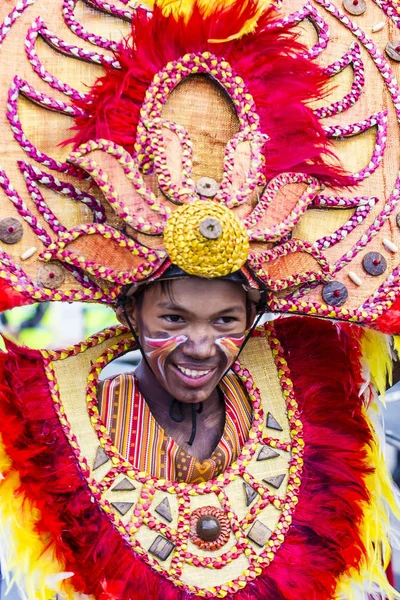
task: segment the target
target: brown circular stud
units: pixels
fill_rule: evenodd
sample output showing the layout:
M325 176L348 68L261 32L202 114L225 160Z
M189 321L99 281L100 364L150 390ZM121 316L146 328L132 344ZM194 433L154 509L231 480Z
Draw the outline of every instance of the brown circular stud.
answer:
M218 239L222 233L222 226L218 219L210 217L203 220L199 226L199 230L202 236L207 239L212 240Z
M373 276L378 276L382 274L386 271L387 267L387 262L383 255L377 252L368 252L363 258L362 264L365 271L369 274Z
M366 10L367 8L365 0L344 0L343 4L346 11L350 14L354 16L359 16L363 14Z
M200 517L197 523L196 528L197 535L203 540L209 542L213 542L217 540L221 532L221 525L218 519L210 515L205 515Z
M399 212L396 218L396 222L398 227L400 228L400 214Z
M204 197L211 198L215 197L218 192L220 187L217 181L212 178L207 177L203 177L198 180L196 188L196 193Z
M7 244L14 244L20 241L23 235L23 230L22 225L18 219L9 217L0 220L0 241L1 241Z
M400 40L393 40L387 44L385 50L387 55L393 60L397 62L400 62Z
M219 549L227 543L230 537L231 531L231 525L229 519L222 509L212 506L206 506L195 509L190 516L190 539L195 545L203 550L213 551Z
M49 263L51 264L46 264L39 269L38 274L38 281L43 287L51 289L56 289L60 287L64 281L65 277L64 270L60 265Z
M338 282L328 282L324 287L322 291L322 295L324 300L328 305L335 306L341 306L347 300L348 296L348 292L346 287L342 283Z

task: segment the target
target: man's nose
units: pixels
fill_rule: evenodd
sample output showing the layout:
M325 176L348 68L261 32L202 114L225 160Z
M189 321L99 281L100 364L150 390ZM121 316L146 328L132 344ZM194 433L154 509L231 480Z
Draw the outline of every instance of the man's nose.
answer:
M185 354L193 358L202 359L209 358L216 355L217 349L215 343L215 338L212 333L203 328L199 328L189 332L188 339L184 345L183 349Z

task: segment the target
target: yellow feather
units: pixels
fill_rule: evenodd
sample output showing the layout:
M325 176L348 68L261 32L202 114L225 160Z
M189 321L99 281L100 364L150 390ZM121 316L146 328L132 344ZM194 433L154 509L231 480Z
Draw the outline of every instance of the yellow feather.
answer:
M224 8L229 8L236 5L239 15L245 6L244 0L149 0L145 3L151 8L157 6L162 9L163 14L166 18L172 14L175 19L183 18L186 23L192 13L194 5L197 4L204 18L206 18ZM258 20L261 14L272 5L274 0L259 0L256 4L257 8L254 17L250 18L240 30L225 40L209 40L213 42L229 41L243 36L254 31Z
M400 361L400 336L393 336L393 341L394 347L396 351L397 355Z
M366 447L369 465L373 468L373 472L366 477L366 482L370 497L369 501L364 503L363 509L363 521L361 525L361 536L366 549L366 556L362 564L351 568L347 571L338 583L336 595L336 599L357 600L356 588L366 588L369 593L373 591L373 584L383 591L388 600L400 599L400 594L388 582L385 571L390 562L391 550L389 539L390 530L389 515L390 510L399 520L400 512L392 490L391 479L385 460L372 424L366 413L365 418L370 422L370 426L374 441Z
M389 336L383 334L372 330L364 330L362 337L362 352L363 358L369 368L372 382L375 386L383 399L386 391L387 383L392 384L392 370L393 366L391 354L390 353Z
M75 593L69 584L62 579L72 575L65 572L64 565L59 563L55 555L54 547L48 537L40 536L35 529L40 516L38 509L20 492L20 481L18 473L12 469L12 464L0 439L0 517L1 525L0 530L6 541L2 546L5 556L7 571L12 574L11 583L19 583L26 593L28 600L47 600L61 592L64 598L72 599Z

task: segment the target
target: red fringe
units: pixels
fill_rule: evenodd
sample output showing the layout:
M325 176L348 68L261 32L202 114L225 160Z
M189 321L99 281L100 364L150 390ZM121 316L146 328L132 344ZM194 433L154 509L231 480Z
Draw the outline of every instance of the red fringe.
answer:
M0 278L0 312L2 312L16 307L34 303L34 299L26 296L16 291L10 286L2 280Z
M387 311L378 319L372 324L383 333L394 335L400 335L400 298L398 298L390 309Z
M328 154L332 158L327 137L319 121L307 105L311 100L323 96L329 79L321 68L302 55L305 49L289 30L265 28L271 25L273 11L268 11L260 18L255 32L229 42L211 43L210 39L226 39L240 31L246 22L257 14L257 1L243 0L230 7L220 6L209 17L204 17L196 2L189 20L163 17L161 10L156 6L151 17L145 11L137 10L132 25L132 36L120 48L117 54L122 70L117 70L105 65L106 74L97 81L85 101L78 103L87 115L76 119L74 143L78 145L91 139L104 138L112 140L133 154L140 109L147 89L155 75L169 62L177 59L187 53L208 51L225 58L244 80L254 98L261 121L261 130L272 138L265 146L266 176L270 178L284 171L294 171L308 173L327 183L335 185L347 185L348 181L338 165L327 165L323 156Z
M364 448L371 441L369 428L363 417L358 391L360 380L358 327L300 317L276 321L277 334L285 349L304 425L305 451L305 465L299 501L290 531L276 557L264 574L234 596L235 600L297 600L301 598L324 600L332 598L338 577L350 566L358 565L364 551L358 529L362 516L361 503L369 498L363 479L368 470ZM75 572L73 583L77 590L103 600L187 600L194 597L179 590L135 556L132 551L99 508L91 502L90 492L57 419L47 385L42 358L39 352L8 344L9 354L0 355L0 429L7 451L21 477L21 491L34 502L41 512L40 532L50 533L58 555L65 562L66 570Z

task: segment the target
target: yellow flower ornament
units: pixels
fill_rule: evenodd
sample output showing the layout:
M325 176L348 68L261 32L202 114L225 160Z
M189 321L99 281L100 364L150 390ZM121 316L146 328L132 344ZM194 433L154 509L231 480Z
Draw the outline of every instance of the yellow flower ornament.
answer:
M225 207L212 201L199 200L192 203L185 204L176 209L168 219L164 231L164 244L171 261L189 274L198 276L211 278L225 276L241 269L247 259L249 248L249 242L247 233L243 225L232 211Z

